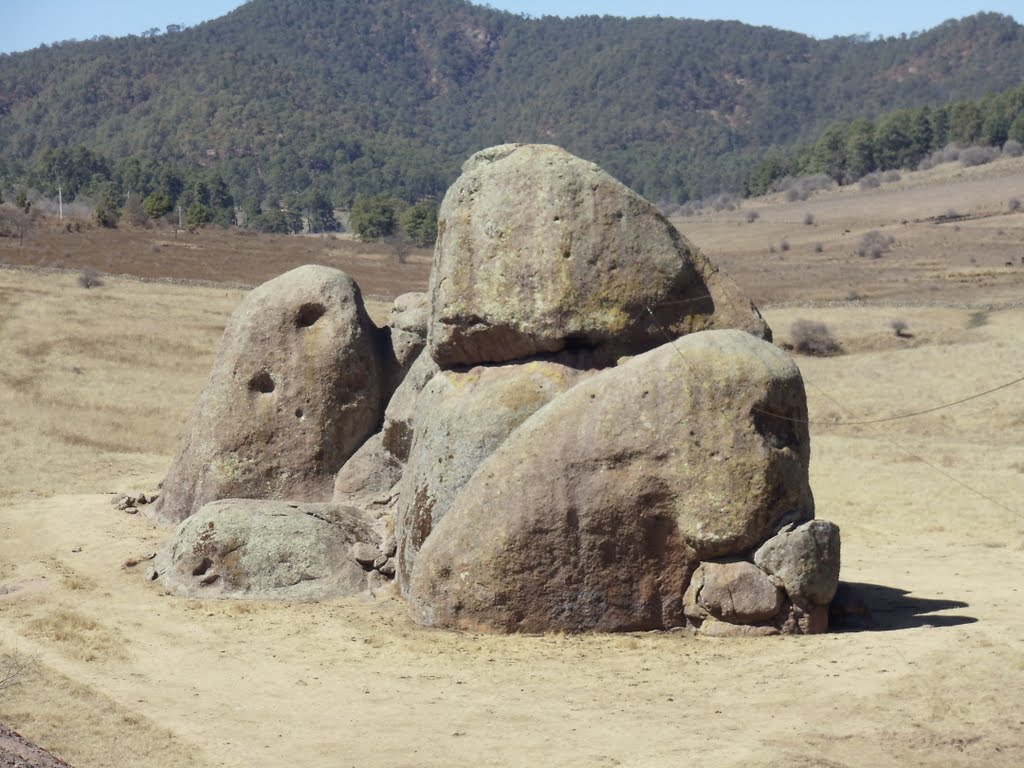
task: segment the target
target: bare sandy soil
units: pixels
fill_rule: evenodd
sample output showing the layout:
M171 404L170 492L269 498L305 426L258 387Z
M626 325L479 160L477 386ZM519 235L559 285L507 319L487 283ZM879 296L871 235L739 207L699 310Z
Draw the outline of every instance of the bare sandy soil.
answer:
M0 271L0 644L38 660L32 678L0 695L0 720L76 766L510 766L515 765L644 766L698 763L704 766L1018 766L1024 763L1024 436L1024 384L920 416L864 425L848 424L927 410L1024 376L1024 267L1005 267L1008 254L1024 255L1024 214L1001 214L949 224L926 221L949 210L984 213L1024 194L1024 164L1005 163L965 172L941 169L865 192L838 190L802 202L754 201L761 218L748 225L741 210L683 220L679 226L758 298L781 343L797 318L825 322L846 350L840 357L798 359L807 383L812 425L812 482L820 515L843 528L843 581L855 585L871 613L870 620L822 636L715 640L679 632L625 635L509 637L421 630L406 619L400 601L386 596L308 604L179 600L145 577L147 559L170 534L142 516L117 511L109 502L111 491L153 490L165 472L189 407L206 377L224 320L242 295L241 290L108 279L104 287L84 291L71 274ZM857 232L892 227L909 222L891 252L876 261L841 249ZM423 282L379 267L395 293ZM765 244L790 237L791 250L770 255ZM889 325L903 319L912 336L899 339ZM811 209L818 225L802 224Z

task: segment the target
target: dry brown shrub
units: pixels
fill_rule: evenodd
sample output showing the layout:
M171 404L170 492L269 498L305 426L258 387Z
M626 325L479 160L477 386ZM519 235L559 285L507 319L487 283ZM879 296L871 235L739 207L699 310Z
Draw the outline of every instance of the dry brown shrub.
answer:
M803 319L799 319L793 323L790 333L793 347L799 353L815 356L832 356L840 354L842 350L841 346L824 323Z

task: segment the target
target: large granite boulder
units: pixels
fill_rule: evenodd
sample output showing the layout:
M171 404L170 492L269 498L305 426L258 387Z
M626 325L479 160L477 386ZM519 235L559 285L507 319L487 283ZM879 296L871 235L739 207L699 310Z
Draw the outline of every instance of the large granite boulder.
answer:
M358 286L342 271L322 266L303 266L270 281L249 293L229 320L209 380L197 400L157 503L150 508L157 520L176 523L193 514L207 502L224 498L253 498L329 501L336 472L380 424L383 409L379 337L363 306Z
M648 202L593 164L550 145L505 145L478 152L464 166L464 172L447 192L439 211L439 231L430 283L431 314L427 348L441 368L520 359L580 347L602 352L609 363L622 355L643 352L684 334L707 329L739 328L769 339L771 332L751 302Z
M367 589L373 561L379 550L380 539L364 515L356 510L327 503L292 503L279 501L230 499L210 503L181 523L153 566L162 583L178 595L189 596L308 600L354 595Z
M808 481L809 442L804 388L798 369L783 351L740 330L695 333L636 357L581 382L536 412L480 465L420 549L407 593L414 616L426 625L516 631L643 630L683 625L683 594L701 561L747 554L773 534L781 523L813 518L813 501Z
M395 523L398 547L398 573L400 586L406 586L419 548L448 510L452 502L476 469L519 425L540 408L589 374L557 361L534 360L526 363L474 367L466 372L440 371L433 376L416 400L418 416L409 458L403 474Z

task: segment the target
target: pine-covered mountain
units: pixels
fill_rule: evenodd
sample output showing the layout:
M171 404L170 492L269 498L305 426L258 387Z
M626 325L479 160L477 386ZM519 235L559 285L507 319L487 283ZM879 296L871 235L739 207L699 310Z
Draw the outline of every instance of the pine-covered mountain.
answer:
M871 41L857 36L819 40L795 33L737 23L653 18L527 18L457 0L251 0L228 15L197 26L160 35L62 43L0 58L0 175L31 169L46 148L82 146L111 158L137 157L215 168L235 196L272 200L314 188L343 204L359 193L391 192L409 199L444 192L465 156L484 146L514 141L555 143L594 161L653 199L680 201L731 186L754 167L767 148L814 138L829 122L1003 90L1024 82L1024 28L1009 17L986 13L947 23L914 36Z

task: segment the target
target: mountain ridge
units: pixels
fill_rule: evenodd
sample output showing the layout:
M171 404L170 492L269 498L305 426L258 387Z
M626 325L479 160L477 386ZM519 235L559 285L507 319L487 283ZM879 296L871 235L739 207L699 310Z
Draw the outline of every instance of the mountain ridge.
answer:
M822 39L738 22L596 16L533 19L456 0L252 0L220 18L164 35L68 43L0 57L0 155L10 165L29 164L46 148L81 144L113 157L142 156L215 168L236 194L271 199L310 188L322 189L341 204L362 193L393 192L408 199L442 193L467 155L482 147L510 141L552 142L596 161L649 197L679 201L734 185L769 147L805 140L832 121L1005 89L1024 80L1024 28L1006 15L980 14L940 25L917 36L870 41L854 37Z

